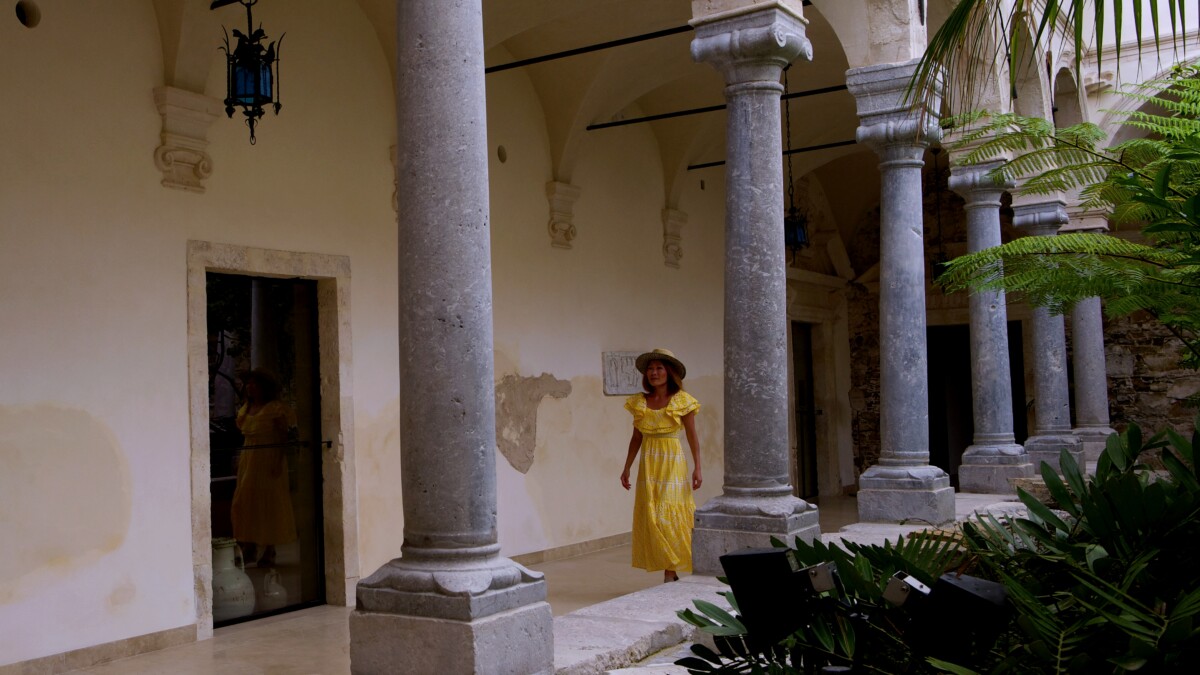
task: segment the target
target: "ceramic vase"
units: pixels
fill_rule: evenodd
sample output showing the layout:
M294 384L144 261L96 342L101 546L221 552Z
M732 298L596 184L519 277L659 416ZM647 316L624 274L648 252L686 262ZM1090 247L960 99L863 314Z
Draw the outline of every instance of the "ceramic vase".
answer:
M235 561L236 540L232 538L214 538L212 542L213 562L213 622L221 622L248 615L255 610L255 590L250 577L244 572L244 567Z
M257 609L261 612L276 610L285 607L288 603L287 592L283 585L279 572L275 569L269 569L263 580L263 586L258 595Z

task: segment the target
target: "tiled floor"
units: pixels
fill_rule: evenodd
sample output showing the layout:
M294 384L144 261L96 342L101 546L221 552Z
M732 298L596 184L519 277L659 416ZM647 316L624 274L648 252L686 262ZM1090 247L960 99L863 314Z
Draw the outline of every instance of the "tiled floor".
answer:
M324 606L218 629L212 639L118 661L75 672L93 675L308 675L315 674L328 675L349 673L348 608ZM650 573L630 567L630 547L626 545L568 559L530 566L546 574L548 598L555 616L661 584L661 573ZM834 532L857 519L855 499L843 498L823 500L820 509L822 532Z

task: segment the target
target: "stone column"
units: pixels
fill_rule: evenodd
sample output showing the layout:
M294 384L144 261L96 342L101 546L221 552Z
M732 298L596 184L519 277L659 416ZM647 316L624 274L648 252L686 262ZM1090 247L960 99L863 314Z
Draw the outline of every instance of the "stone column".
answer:
M959 489L964 492L985 493L1009 493L1015 491L1008 479L1032 476L1034 470L1023 447L1015 442L1007 322L1006 297L1004 291L972 291L969 295L972 390L974 429L973 443L964 452L959 470ZM949 187L964 198L967 220L969 252L974 252L1001 245L1000 217L1001 196L1011 185L1000 183L988 177L987 173L998 166L999 162L970 166L952 166Z
M1098 296L1077 303L1071 311L1073 367L1075 391L1075 435L1080 438L1084 458L1088 461L1096 461L1105 448L1107 437L1115 432L1110 425L1102 305ZM1063 231L1102 233L1108 232L1107 217L1103 214L1078 208L1067 209L1071 223Z
M358 584L356 608L350 619L352 672L357 673L550 673L554 667L552 617L542 577L498 555L496 512L495 431L488 184L481 0L397 0L397 65L398 165L400 325L401 443L404 539L400 555Z
M812 59L799 3L760 3L748 11L728 11L712 19L695 19L696 36L691 47L694 59L711 63L725 77L728 109L725 295L725 417L723 493L697 510L693 547L693 568L700 573L720 573L719 555L742 548L768 546L771 535L790 542L796 535L810 540L820 535L816 508L793 496L789 475L787 327L780 100L782 68L799 55Z
M847 71L847 85L856 99L861 123L856 134L858 142L872 147L880 157L881 188L880 317L881 364L880 460L860 476L858 507L860 520L890 522L916 518L939 525L955 520L955 500L949 477L942 469L929 465L928 390L924 262L922 170L924 153L930 142L940 138L936 101L927 102L924 108L907 103L907 88L916 67L916 61L872 66Z
M1042 462L1047 462L1058 471L1060 452L1066 448L1078 461L1082 454L1080 441L1072 432L1071 425L1064 322L1062 315L1052 315L1047 309L1034 307L1031 313L1032 344L1034 377L1035 421L1033 432L1025 443L1026 452L1038 473ZM1046 201L1014 204L1014 225L1023 229L1033 236L1054 236L1060 227L1069 222L1064 202L1060 198Z
M1110 426L1108 403L1108 387L1104 341L1101 298L1093 297L1077 303L1071 312L1073 357L1073 371L1075 383L1076 421L1074 432L1080 439L1085 460L1096 461L1104 449L1108 436L1116 432Z

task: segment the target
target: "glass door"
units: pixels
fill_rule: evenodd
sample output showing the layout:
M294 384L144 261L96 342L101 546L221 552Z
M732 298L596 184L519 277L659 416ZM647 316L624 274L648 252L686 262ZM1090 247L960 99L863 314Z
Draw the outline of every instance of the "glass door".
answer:
M316 281L208 273L207 280L213 570L213 614L217 626L324 603L323 518L321 500L321 443L316 290Z

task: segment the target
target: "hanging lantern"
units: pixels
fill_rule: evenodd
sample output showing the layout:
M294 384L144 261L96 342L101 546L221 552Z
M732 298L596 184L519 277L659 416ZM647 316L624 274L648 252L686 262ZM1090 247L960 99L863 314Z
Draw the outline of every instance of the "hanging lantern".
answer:
M256 144L255 130L259 120L264 114L264 106L271 106L277 115L282 106L279 97L279 57L283 36L276 42L270 42L265 48L262 43L268 38L261 26L255 29L251 9L259 0L214 0L210 6L210 10L236 3L242 4L247 10L247 32L243 33L235 28L232 33L237 42L231 49L229 33L225 32L225 43L220 49L227 55L227 96L224 101L226 114L232 119L236 106L241 107L250 131L250 144Z
M784 116L786 147L785 153L786 159L786 171L788 207L785 212L784 225L785 242L786 248L792 252L793 258L798 251L809 247L810 243L808 230L809 220L808 213L796 205L795 188L795 182L792 165L792 156L794 152L791 145L790 99L784 98ZM787 75L790 65L783 70L784 86L785 92L789 91Z
M785 246L794 253L809 246L810 242L808 233L809 215L793 204L786 212L784 221L785 233ZM793 189L789 187L789 196L794 199L791 195ZM791 178L789 171L789 179Z

